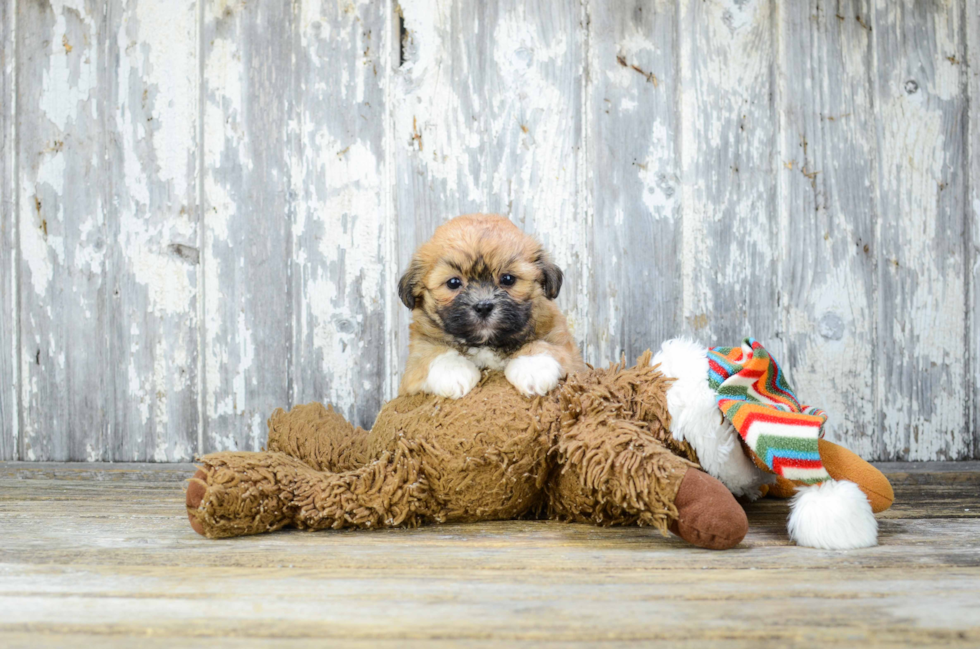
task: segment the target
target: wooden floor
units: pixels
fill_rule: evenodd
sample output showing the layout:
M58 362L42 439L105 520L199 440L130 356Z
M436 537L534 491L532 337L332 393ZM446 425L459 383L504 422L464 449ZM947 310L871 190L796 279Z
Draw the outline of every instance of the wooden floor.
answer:
M784 534L785 502L769 501L747 506L752 531L739 549L725 552L702 551L646 528L609 529L544 522L514 522L366 532L291 532L221 541L208 541L191 532L183 508L183 480L190 475L191 465L109 465L0 463L0 646L7 647L240 647L297 647L335 645L370 647L622 646L631 643L686 647L980 646L980 464L883 465L896 486L897 505L881 517L881 546L861 551L831 552L793 547Z

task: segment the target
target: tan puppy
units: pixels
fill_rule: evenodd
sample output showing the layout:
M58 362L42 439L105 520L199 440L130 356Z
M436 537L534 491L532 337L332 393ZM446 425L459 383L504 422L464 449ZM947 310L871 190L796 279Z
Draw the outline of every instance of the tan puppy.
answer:
M568 373L586 368L564 318L553 301L558 296L563 278L561 270L552 263L540 245L503 216L478 214L457 217L439 227L432 238L416 251L408 270L399 282L399 297L413 311L407 367L400 384L400 394L430 393L452 398L464 397L479 381L482 368L503 369L507 378L523 395L544 395Z

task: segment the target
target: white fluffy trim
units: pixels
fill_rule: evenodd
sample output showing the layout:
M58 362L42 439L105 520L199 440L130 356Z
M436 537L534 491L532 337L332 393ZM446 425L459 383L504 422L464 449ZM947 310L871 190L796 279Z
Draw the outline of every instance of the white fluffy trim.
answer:
M708 382L707 348L692 341L678 338L666 341L651 361L652 365L660 364L660 370L666 376L677 379L667 392L667 406L672 419L671 432L675 439L689 442L697 453L700 464L708 474L718 479L736 496L745 496L755 500L760 494L759 489L761 485L774 482L775 477L758 469L741 447L736 429L723 418Z
M854 482L829 480L822 483L807 487L799 487L791 500L788 527L789 536L797 545L830 550L843 550L869 547L877 544L877 524L868 499Z

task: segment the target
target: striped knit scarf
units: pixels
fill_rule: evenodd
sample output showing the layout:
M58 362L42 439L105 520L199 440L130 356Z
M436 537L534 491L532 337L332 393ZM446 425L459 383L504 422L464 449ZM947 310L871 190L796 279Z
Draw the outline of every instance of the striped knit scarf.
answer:
M822 410L800 404L780 367L757 340L746 338L740 347L713 347L708 350L709 384L716 393L718 407L739 433L750 450L774 473L789 480L810 484L818 483L830 478L821 461L818 448L818 439L823 437L822 427L827 417Z

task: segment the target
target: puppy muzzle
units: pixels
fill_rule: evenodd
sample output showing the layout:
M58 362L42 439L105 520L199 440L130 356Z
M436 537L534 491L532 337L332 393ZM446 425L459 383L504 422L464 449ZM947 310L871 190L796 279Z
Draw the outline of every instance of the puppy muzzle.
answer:
M489 300L485 300L473 305L473 309L480 318L485 320L490 316L494 309L495 303Z
M508 294L492 285L476 284L469 287L454 300L452 304L440 312L444 326L444 330L462 343L473 346L512 347L523 341L530 314L530 304L515 302Z

